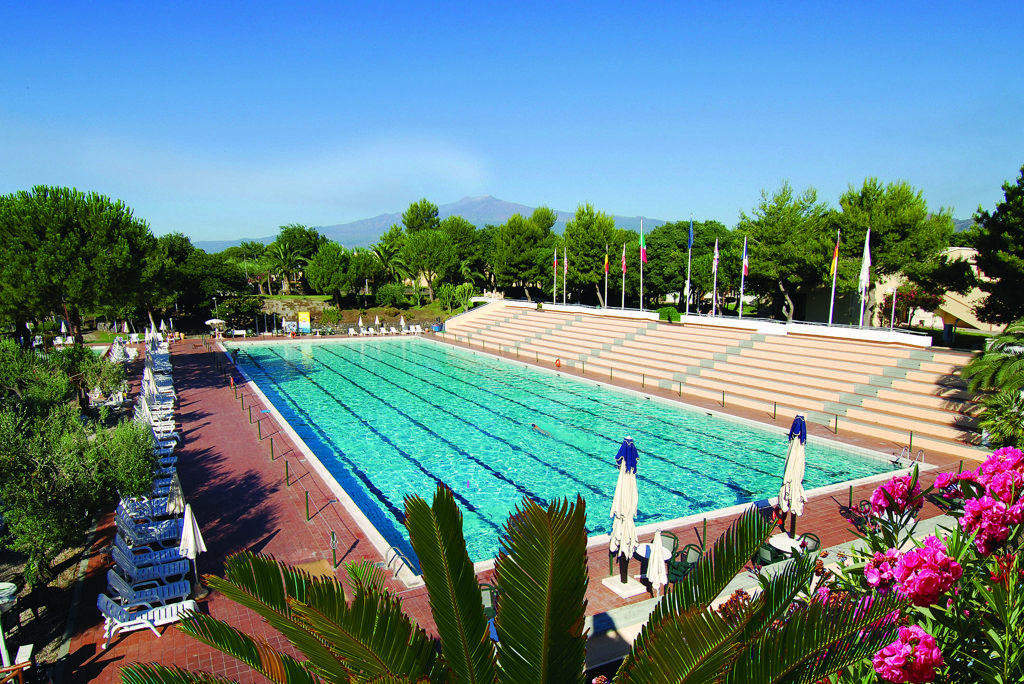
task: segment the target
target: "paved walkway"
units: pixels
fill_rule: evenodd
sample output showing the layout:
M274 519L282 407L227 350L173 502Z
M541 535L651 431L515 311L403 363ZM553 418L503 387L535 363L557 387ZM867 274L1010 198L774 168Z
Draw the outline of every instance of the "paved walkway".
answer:
M180 480L202 529L209 552L198 558L199 574L223 575L223 561L233 552L246 549L266 554L318 574L332 574L341 580L341 570L332 568L331 531L337 535L337 561L383 560L344 509L331 498L330 489L306 463L300 453L246 388L233 388L220 369L231 368L226 355L213 353L196 340L186 340L171 348L179 400L179 419L186 444L178 449ZM120 682L120 667L133 662L155 662L214 673L241 682L265 682L261 675L170 627L160 628L161 638L147 630L116 636L106 650L102 650L102 619L94 603L105 586L105 574L111 563L108 553L114 530L112 513L99 526L95 542L88 551L88 563L61 682ZM819 496L808 503L798 528L818 533L825 548L851 540L849 525L838 512L848 493L831 496ZM646 594L623 600L600 583L608 574L608 556L604 546L589 550L590 585L587 592L588 615L598 615L597 626L609 626L605 614L650 598ZM257 616L213 591L200 605L200 609L252 634L264 635L273 646L291 652L289 644ZM406 611L430 632L434 629L423 587L409 589L393 581L390 587L401 595ZM733 520L733 515L707 519L707 537L713 541ZM702 524L675 529L681 544L696 542ZM607 661L608 650L594 648L588 655L590 665ZM873 485L863 485L853 491L854 502L869 496ZM956 467L955 459L929 458L929 462L947 469ZM306 519L306 493L308 492L310 519ZM929 505L927 516L939 513ZM286 462L290 484L285 483ZM639 572L635 561L630 572Z

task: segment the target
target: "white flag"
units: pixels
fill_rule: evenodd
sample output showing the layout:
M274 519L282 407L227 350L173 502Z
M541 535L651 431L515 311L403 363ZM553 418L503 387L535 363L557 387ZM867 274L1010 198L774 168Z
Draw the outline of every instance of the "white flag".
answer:
M862 259L862 263L859 278L859 290L862 294L870 287L870 271L871 261L869 244L870 238L870 226L866 234Z

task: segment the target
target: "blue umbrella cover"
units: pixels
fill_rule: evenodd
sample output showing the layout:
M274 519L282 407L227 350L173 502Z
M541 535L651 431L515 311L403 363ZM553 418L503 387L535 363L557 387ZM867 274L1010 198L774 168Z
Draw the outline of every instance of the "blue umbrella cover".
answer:
M623 442L616 456L616 466L620 465L623 459L625 459L626 465L626 472L631 473L636 473L637 469L638 453L633 441L631 437L625 437Z

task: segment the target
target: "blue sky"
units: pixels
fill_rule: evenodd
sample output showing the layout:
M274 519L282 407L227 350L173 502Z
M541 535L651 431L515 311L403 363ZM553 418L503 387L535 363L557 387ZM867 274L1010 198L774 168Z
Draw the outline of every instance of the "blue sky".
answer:
M422 196L440 205L478 194L570 211L584 201L608 213L664 219L714 218L729 226L787 179L798 191L812 185L833 206L844 189L868 176L909 182L922 191L931 209L952 208L955 218L968 218L980 204L991 210L1024 164L1024 84L1018 72L1024 5L1017 2L677 3L438 3L296 2L113 3L99 2L14 2L5 6L0 33L0 194L41 184L74 186L124 200L158 235L178 230L198 241L274 235L281 224L331 225L401 210Z

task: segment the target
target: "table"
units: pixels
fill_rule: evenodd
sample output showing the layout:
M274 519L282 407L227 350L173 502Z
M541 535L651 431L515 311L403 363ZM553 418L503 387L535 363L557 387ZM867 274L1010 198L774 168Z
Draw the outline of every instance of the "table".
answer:
M794 538L784 533L776 534L769 538L768 543L774 548L785 553L797 553L802 551L801 546L802 541L798 538Z

